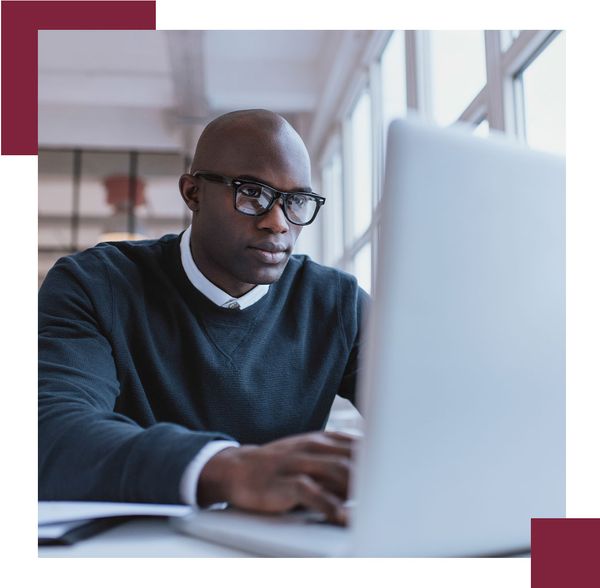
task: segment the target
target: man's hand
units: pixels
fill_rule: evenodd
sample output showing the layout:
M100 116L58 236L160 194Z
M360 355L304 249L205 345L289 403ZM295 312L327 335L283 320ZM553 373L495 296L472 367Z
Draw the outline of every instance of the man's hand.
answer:
M220 452L207 462L202 471L198 485L198 496L201 506L225 501L239 508L268 513L281 513L300 505L323 513L328 521L346 525L346 514L342 506L348 495L348 486L351 467L352 449L356 438L342 433L332 432L315 432L288 437L260 446L250 445L228 448Z

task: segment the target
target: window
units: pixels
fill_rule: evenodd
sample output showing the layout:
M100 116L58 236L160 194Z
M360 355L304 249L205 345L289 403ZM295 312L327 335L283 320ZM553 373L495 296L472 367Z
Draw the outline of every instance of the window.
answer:
M361 248L355 257L354 266L354 273L356 276L359 284L367 293L371 293L371 282L372 278L371 271L371 260L372 252L371 243L369 242Z
M383 129L384 133L383 140L385 145L387 138L387 129L392 119L406 116L406 99L405 44L404 31L395 31L390 38L382 54L381 63L382 109Z
M322 212L323 225L322 254L325 262L354 273L362 287L370 292L375 280L379 226L379 203L387 128L392 119L406 116L408 107L442 125L449 125L459 121L470 127L474 135L485 138L498 131L514 137L526 136L531 147L564 152L565 35L551 31L525 30L493 31L372 31L374 44L355 60L356 69L349 84L341 90L338 103L355 105L336 114L335 127L343 126L343 150L325 159L322 171L323 191L329 202ZM512 82L517 100L506 99ZM329 145L325 131L322 145ZM365 84L365 71L369 77Z
M429 33L430 45L431 79L431 99L433 120L442 125L447 125L456 121L461 114L486 83L485 44L483 31L432 31Z
M80 247L92 247L102 240L117 239L117 233L126 233L127 226L118 227L112 224L113 208L113 201L115 207L119 204L127 205L130 186L130 156L128 152L111 152L87 151L82 154L81 187L81 203L80 210L83 222L79 226L78 243ZM122 216L125 220L127 215L124 210ZM136 206L136 216L138 211Z
M510 48L510 47L518 37L521 31L519 30L500 30L501 36L501 43L502 51L505 51Z
M182 158L179 154L159 153L140 153L138 158L137 175L144 183L145 206L141 206L139 212L140 220L145 223L144 234L150 238L158 238L166 233L177 233L181 230L182 224L187 225L191 220L191 212L185 204L178 191L178 179L184 171Z
M131 193L135 194L137 204L135 208L136 223L134 231L150 238L180 232L189 221L190 213L184 213L185 206L177 190L177 182L183 170L183 157L175 153L143 153L123 151L62 150L40 148L38 159L39 182L38 255L38 271L40 284L49 269L60 256L93 246L105 238L105 233L127 232L129 227L128 204Z
M38 223L38 246L52 249L63 246L69 249L72 245L73 235L71 223L71 217L73 205L73 183L74 155L73 151L48 151L40 149L38 157L38 215L46 221Z
M565 33L560 33L551 42L527 68L521 74L523 89L523 94L526 138L528 143L532 148L559 153L564 153L565 149Z
M488 137L489 135L489 123L487 119L488 118L484 119L475 127L474 131L474 135L482 137Z
M73 190L73 178L74 156L73 151L49 151L40 149L38 159L38 171L39 185L38 208L40 214L55 215L59 214L70 215L73 204L72 194Z
M324 237L324 255L325 263L329 265L333 265L339 262L343 252L343 236L342 217L343 213L342 190L342 160L341 155L338 150L332 157L326 166L323 171L323 194L326 198L326 206L322 207L319 214L322 216L325 228Z
M372 209L372 155L371 124L371 101L370 94L365 89L360 96L350 117L351 165L349 177L350 181L349 192L352 196L352 228L353 238L365 232L371 221Z

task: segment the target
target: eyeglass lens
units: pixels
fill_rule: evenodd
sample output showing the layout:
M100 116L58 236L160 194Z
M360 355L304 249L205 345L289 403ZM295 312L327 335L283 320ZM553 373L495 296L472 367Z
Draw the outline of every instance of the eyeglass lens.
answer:
M236 192L236 207L239 211L249 215L259 215L267 210L276 194L273 191L265 187L251 183L245 183L238 186ZM284 211L288 220L294 223L303 224L309 222L313 217L317 208L317 201L308 194L298 193L293 193L284 197Z

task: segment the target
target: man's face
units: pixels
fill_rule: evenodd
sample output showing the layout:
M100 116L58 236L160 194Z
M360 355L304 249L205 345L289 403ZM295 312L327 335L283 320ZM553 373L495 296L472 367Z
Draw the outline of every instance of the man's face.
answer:
M280 200L264 215L255 217L244 215L235 210L232 187L198 178L190 178L182 184L182 194L187 191L196 196L192 227L192 254L197 265L208 279L233 296L239 296L248 291L255 285L272 283L279 279L287 263L302 227L291 223L285 218ZM236 178L252 179L286 192L310 190L310 167L304 147L296 136L285 129L277 131L264 131L254 125L227 129L220 137L218 145L200 163L202 170Z

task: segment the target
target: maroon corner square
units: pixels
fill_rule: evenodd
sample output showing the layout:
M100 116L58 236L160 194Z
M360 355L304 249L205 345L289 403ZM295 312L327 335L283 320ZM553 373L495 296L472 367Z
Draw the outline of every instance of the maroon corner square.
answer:
M600 519L564 519L532 519L531 528L531 588L600 588Z
M2 101L1 116L2 120L1 151L2 155L37 155L38 150L37 127L38 122L37 83L38 30L75 30L156 29L156 8L154 0L126 1L28 1L6 0L2 2L2 29L1 52Z

